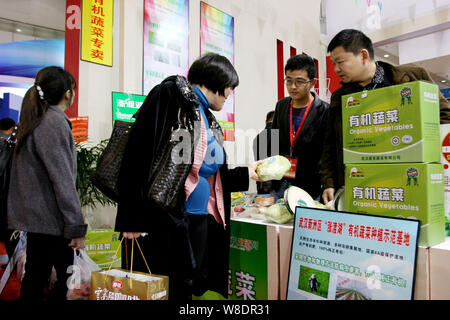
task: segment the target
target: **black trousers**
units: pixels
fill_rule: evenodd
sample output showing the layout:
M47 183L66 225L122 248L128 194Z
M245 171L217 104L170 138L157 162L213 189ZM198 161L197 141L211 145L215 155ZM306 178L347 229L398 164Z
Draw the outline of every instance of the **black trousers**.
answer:
M169 300L181 301L192 300L192 294L198 295L202 295L207 284L208 269L207 258L208 215L187 215L188 227L188 234L193 253L193 257L195 261L195 269L189 272L188 253L189 249L179 244L185 242L184 235L180 232L174 232L170 233L165 230L161 230L150 233L148 236L138 238L139 245L145 256L152 273L169 276ZM132 240L123 240L122 251L122 268L129 270L131 263L131 256ZM139 251L135 244L133 258L133 270L147 273L148 271Z
M68 288L66 283L71 274L67 273L67 268L73 264L73 260L74 250L67 245L72 241L61 237L42 234L31 233L27 233L27 242L26 255L25 272L21 287L20 300L44 300L44 289L48 283L53 267L55 268L57 275L57 279L54 288L49 297L52 300L65 300Z
M196 268L194 269L193 280L193 291L192 293L198 296L202 295L207 284L208 270L207 261L206 257L208 253L207 246L207 242L208 232L207 223L208 215L188 215L189 223L189 234L192 247L196 264Z

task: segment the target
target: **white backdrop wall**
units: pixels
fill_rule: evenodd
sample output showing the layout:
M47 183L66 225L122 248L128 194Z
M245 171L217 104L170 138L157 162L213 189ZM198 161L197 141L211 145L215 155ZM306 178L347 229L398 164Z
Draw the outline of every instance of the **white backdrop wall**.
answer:
M323 87L325 71L324 58L320 38L320 1L300 0L207 0L206 3L233 16L235 25L235 66L240 78L240 83L235 92L235 128L239 138L239 133L251 131L248 138L249 146L246 150L235 151L236 142L226 142L225 146L232 165L246 165L253 162L253 153L250 146L257 132L264 128L266 112L274 109L277 101L277 66L276 39L283 41L285 62L289 56L289 46L295 47L298 53L306 52L320 61L320 86ZM79 81L79 116L89 116L89 143L96 143L110 136L112 128L111 91L117 91L142 95L143 36L143 0L114 0L113 52L113 67L107 67L80 60ZM44 0L40 1L24 0L0 0L0 17L55 29L64 30L65 0ZM200 56L200 0L189 0L189 11L189 65ZM97 209L95 227L114 226L115 209L110 207ZM250 191L257 191L253 181L250 186Z
M254 134L248 139L252 141L257 131L264 128L266 112L274 109L277 97L276 40L280 38L284 43L285 61L289 56L289 45L297 48L297 53L306 52L321 61L322 50L320 44L320 23L319 19L320 1L283 0L276 2L268 0L231 0L227 1L212 0L204 2L233 16L235 20L235 66L240 78L240 83L235 92L235 129L245 131L254 129ZM96 142L109 136L112 128L111 115L111 90L138 94L142 94L142 66L143 0L115 0L113 67L106 67L82 61L80 65L79 116L89 115L89 134L91 142ZM191 63L200 55L200 0L191 0L189 7L189 24L190 35L189 62ZM242 160L242 154L235 155L235 142L226 142L225 148L231 157L240 158L233 164L244 165L253 161L252 150L247 150L246 155Z

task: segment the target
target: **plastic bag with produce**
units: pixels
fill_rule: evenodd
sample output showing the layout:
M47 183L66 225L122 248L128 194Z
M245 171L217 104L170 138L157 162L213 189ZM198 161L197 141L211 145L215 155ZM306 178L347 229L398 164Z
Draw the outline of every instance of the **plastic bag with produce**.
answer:
M290 213L285 204L281 202L277 202L277 203L269 207L264 210L264 214L268 222L274 222L278 224L283 224L289 222L293 219L293 215Z
M67 293L67 300L89 300L90 290L91 276L91 272L100 270L96 263L88 256L86 249L81 250L74 250L74 262L73 266L69 267L68 272L72 272L72 276L69 277L67 281L67 285L69 289ZM78 256L77 251L80 252Z
M282 156L278 155L264 159L262 163L257 166L256 171L259 177L262 181L275 180L280 180L284 175L290 169L291 165L290 161L286 158Z

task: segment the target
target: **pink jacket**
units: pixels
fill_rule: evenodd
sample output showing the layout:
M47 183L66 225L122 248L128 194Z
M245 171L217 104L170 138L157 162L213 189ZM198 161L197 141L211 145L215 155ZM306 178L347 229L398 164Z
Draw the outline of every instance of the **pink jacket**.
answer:
M203 117L200 113L201 119L201 129L200 138L194 152L194 162L185 183L186 201L199 183L199 176L198 174L205 157L207 149L207 133ZM207 209L209 214L213 215L216 221L226 227L225 220L225 215L222 184L221 180L220 171L217 171L215 175L210 176L208 180L210 188L210 195Z

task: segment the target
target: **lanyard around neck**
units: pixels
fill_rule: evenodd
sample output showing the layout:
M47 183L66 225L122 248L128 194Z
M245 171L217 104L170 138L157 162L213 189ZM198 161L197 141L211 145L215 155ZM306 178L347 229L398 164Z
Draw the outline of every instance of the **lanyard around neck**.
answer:
M293 99L292 99L290 107L290 134L291 154L292 154L293 145L298 137L302 127L309 112L311 108L314 98L312 94L310 94L310 99L300 124L296 132L294 138L293 129L293 115L292 117L293 111Z

